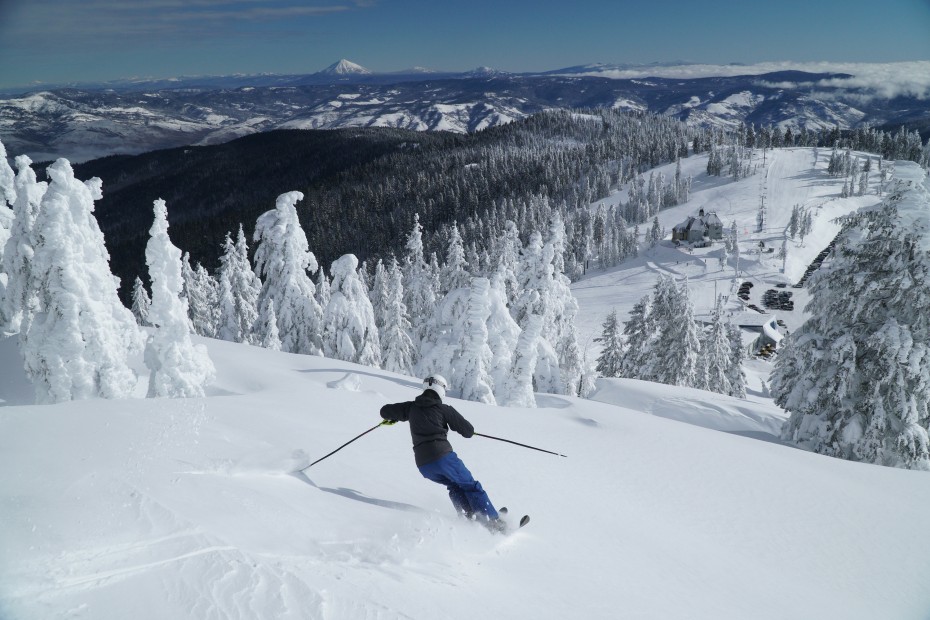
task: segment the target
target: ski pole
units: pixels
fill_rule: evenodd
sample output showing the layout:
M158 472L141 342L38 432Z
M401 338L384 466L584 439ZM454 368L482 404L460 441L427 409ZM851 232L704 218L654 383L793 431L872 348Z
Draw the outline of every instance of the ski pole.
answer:
M381 426L387 421L385 421L365 431L336 449L305 467L296 471L301 472L326 459L347 446L357 440Z
M475 432L474 435L496 440L509 443L523 447L551 454L558 456L567 458L567 456L559 453L520 443L510 440Z

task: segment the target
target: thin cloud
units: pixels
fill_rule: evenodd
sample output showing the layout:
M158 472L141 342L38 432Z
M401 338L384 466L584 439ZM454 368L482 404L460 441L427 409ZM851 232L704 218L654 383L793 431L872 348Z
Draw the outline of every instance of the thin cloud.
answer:
M888 99L900 96L909 96L923 100L930 99L930 61L910 61L890 63L858 63L814 62L800 63L787 61L759 63L750 65L719 65L703 64L662 66L656 65L629 67L588 72L584 74L617 79L639 79L650 78L690 79L709 77L729 77L745 75L756 75L791 70L813 73L847 74L850 78L830 78L809 82L779 82L777 87L791 89L831 88L857 92L857 98Z
M294 0L148 0L144 2L128 3L123 0L89 0L79 3L68 0L52 0L43 4L21 9L4 33L7 38L29 43L44 42L53 45L59 41L67 41L73 44L83 42L93 45L106 42L95 40L102 37L124 40L147 35L177 38L195 36L207 38L231 36L230 30L246 26L251 22L287 22L297 19L310 19L353 10L359 10L374 3L345 0L311 3Z

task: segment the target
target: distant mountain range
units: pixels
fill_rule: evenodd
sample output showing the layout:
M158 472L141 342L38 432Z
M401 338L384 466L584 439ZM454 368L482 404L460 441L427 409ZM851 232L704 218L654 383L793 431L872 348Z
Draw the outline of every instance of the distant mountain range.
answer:
M511 122L545 109L602 107L669 115L695 125L729 127L744 123L813 129L838 126L842 129L864 126L917 128L927 135L930 125L930 104L912 93L880 98L852 80L850 74L789 71L710 77L617 77L629 74L663 73L662 66L585 65L547 72L514 74L483 67L464 73L434 72L420 67L397 73L374 73L352 61L342 60L321 71L304 75L250 75L109 82L0 96L0 137L10 154L26 153L38 162L62 156L79 162L111 154L134 154L161 148L222 143L235 138L272 129L305 128L388 127L463 133ZM740 67L727 66L727 74L739 73Z

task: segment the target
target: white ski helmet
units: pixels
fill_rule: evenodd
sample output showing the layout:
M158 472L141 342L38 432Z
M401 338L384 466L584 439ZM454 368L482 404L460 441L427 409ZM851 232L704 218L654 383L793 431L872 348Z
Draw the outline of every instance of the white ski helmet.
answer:
M433 390L441 399L445 399L445 392L448 386L448 383L444 377L438 374L434 374L427 377L423 380L423 386L424 390Z

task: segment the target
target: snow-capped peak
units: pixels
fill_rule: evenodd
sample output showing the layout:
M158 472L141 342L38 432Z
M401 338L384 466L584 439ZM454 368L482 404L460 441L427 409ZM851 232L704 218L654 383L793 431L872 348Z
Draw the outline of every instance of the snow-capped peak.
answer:
M351 75L349 74L364 75L370 74L373 72L362 66L345 59L344 58L319 72L320 74L341 75Z
M508 73L492 67L481 66L471 70L464 74L466 77L493 77L501 75L508 75Z

